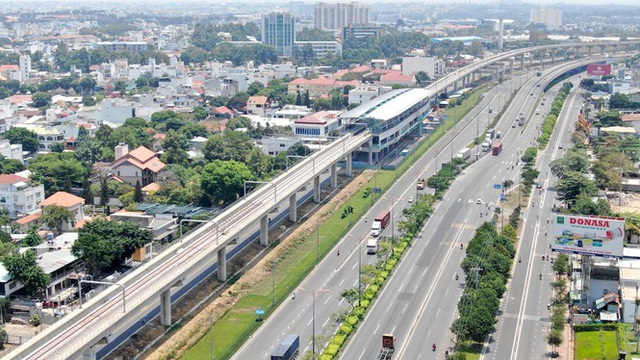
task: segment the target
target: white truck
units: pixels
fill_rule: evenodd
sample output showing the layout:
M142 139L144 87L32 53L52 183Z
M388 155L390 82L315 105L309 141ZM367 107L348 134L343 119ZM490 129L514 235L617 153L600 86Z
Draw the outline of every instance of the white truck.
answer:
M367 249L367 254L375 254L378 248L378 238L369 238L367 241L366 247Z

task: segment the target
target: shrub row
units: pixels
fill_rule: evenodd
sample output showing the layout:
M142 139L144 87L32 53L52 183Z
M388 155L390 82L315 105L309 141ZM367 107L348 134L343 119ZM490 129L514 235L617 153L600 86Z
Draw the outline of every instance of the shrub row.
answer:
M542 125L542 133L539 139L539 148L542 149L547 145L553 133L554 128L563 106L566 98L570 91L573 86L573 84L569 82L565 82L555 98L553 103L551 112L547 116L544 121Z
M605 323L601 324L577 324L573 326L573 330L576 332L603 331L616 331L617 329L617 324L613 323Z
M366 289L360 300L359 305L354 307L349 313L346 318L330 341L320 357L321 360L332 360L337 357L340 350L348 338L352 334L357 330L357 326L364 317L369 308L384 286L388 278L397 265L402 256L407 250L415 238L415 233L411 232L407 232L404 236L400 238L398 243L394 244L393 250L386 259L381 259L376 266L377 270L370 285ZM427 208L432 209L433 203L433 198L428 195L421 195L408 211L405 209L405 217L418 222L420 227L425 223L432 211L425 211L420 208ZM408 227L408 225L400 223L399 227Z

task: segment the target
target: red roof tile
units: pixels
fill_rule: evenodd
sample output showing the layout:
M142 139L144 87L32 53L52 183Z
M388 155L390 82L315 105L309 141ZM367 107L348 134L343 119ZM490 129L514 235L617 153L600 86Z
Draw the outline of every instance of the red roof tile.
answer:
M24 177L12 174L0 174L0 183L3 184L14 184L20 182L28 182L29 180L30 179Z
M50 205L54 205L61 206L67 208L80 204L84 204L85 200L82 198L63 191L59 191L47 198L41 202L40 207L43 208Z

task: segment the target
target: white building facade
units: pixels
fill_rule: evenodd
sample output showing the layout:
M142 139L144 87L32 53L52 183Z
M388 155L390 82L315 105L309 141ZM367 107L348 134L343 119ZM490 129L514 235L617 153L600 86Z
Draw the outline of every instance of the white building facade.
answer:
M38 209L40 204L44 199L44 185L31 185L28 178L16 175L6 174L0 175L0 205L7 210L11 219L15 219L23 216Z

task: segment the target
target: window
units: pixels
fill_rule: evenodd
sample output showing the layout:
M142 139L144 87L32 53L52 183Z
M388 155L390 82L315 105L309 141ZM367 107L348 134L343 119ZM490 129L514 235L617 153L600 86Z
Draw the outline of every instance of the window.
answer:
M282 148L283 148L287 146L283 143L282 143L278 145Z

